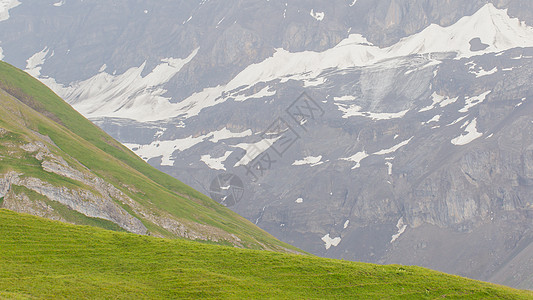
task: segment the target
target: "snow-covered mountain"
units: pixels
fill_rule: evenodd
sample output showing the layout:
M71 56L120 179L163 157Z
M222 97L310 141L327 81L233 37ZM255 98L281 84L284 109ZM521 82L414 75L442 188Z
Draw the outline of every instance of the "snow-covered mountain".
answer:
M4 60L26 70L56 91L77 109L154 166L209 194L222 173L236 174L244 187L243 193L217 199L282 240L318 255L370 262L416 264L466 276L532 289L533 248L533 101L533 3L527 0L461 1L416 0L298 1L124 1L0 1L0 54Z

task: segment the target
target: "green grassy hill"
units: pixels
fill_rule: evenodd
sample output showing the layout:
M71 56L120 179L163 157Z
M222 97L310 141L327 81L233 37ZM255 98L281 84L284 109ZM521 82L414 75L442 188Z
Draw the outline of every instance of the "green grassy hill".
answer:
M300 251L295 248L281 242L243 218L175 179L153 168L78 113L44 85L24 72L0 61L0 207L75 224L91 225L114 230L122 230L169 238L183 238L239 247L280 251Z
M0 298L83 298L102 299L119 298L126 299L149 298L272 298L285 299L289 298L308 299L318 298L337 299L341 298L410 299L533 299L533 293L448 275L418 267L409 267L394 265L384 266L320 258L311 256L252 250L205 244L184 240L173 240L109 231L93 227L72 225L0 209Z

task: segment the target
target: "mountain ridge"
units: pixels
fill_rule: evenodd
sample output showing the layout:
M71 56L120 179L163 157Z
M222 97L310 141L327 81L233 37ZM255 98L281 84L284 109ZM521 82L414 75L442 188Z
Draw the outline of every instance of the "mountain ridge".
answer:
M234 76L232 80L224 85L208 87L176 102L169 98L160 96L168 91L158 88L166 83L196 56L199 48L195 50L186 58L180 59L180 65L168 76L158 71L169 66L165 59L148 74L143 77L141 73L145 67L146 61L139 68L135 67L115 76L102 71L95 76L69 86L58 85L53 78L41 77L33 70L40 67L32 65L26 70L45 83L70 102L76 109L89 118L102 118L106 117L131 119L142 122L157 121L179 117L183 120L198 115L202 110L240 96L240 87L248 87L270 82L276 79L289 80L301 80L305 82L304 87L320 84L318 76L329 68L344 69L355 67L369 66L384 60L412 55L445 52L457 53L458 58L468 57L498 52L518 47L533 47L533 27L523 24L517 19L511 19L505 10L497 8L489 2L473 15L464 17L447 27L432 24L420 32L399 41L395 44L385 48L374 46L359 34L351 34L332 48L322 52L290 52L281 48L275 49L273 56L249 66ZM480 39L480 43L487 46L481 50L472 47L469 42L476 38ZM49 50L35 55L45 54L38 64L43 64ZM484 28L484 33L480 36L476 28ZM131 85L130 90L126 89L124 85Z

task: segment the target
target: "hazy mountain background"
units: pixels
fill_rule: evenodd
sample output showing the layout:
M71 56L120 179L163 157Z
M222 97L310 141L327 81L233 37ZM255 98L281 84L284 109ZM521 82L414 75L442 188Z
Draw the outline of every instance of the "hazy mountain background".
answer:
M505 1L356 0L336 1L97 1L65 0L39 1L0 1L0 44L3 60L23 69L43 81L78 110L154 166L209 195L213 179L226 172L235 174L243 181L244 195L230 208L282 240L319 256L370 262L412 264L522 288L533 288L533 222L533 144L532 129L533 2L525 0Z

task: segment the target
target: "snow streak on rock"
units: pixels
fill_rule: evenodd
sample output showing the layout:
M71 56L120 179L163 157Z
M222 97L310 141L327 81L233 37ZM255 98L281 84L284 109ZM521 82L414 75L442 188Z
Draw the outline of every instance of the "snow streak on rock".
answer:
M9 19L9 10L21 4L22 3L17 0L0 0L0 22Z
M327 250L332 246L336 247L341 242L341 238L339 237L331 238L329 234L325 235L322 239L324 241L326 250Z

